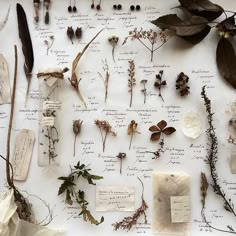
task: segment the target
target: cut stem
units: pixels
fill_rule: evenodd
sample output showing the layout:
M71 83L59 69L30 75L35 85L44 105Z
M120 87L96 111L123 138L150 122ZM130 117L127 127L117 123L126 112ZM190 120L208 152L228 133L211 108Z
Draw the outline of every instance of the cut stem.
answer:
M76 144L76 140L77 136L75 133L74 142L74 155L73 156L75 157Z

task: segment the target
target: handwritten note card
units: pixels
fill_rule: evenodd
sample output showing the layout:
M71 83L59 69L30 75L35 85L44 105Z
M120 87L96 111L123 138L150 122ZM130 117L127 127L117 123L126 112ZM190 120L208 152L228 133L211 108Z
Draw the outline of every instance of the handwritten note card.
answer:
M43 110L61 110L61 107L62 105L60 101L44 101L43 104Z
M96 210L99 211L134 211L135 209L135 191L133 187L121 186L97 186L96 189Z
M16 140L14 153L13 160L12 165L13 163L14 176L14 180L21 181L25 181L27 177L33 149L35 139L33 130L23 129L23 131L22 129L18 135L17 134Z
M189 222L190 216L190 197L188 196L172 196L170 197L171 205L171 215L172 223L182 223Z

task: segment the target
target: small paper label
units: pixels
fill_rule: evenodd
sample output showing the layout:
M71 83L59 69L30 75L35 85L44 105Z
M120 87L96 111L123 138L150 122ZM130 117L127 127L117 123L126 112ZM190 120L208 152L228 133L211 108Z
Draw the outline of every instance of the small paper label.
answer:
M96 189L96 210L99 211L134 211L135 209L135 191L133 187L121 186L97 186Z
M184 223L189 222L190 218L190 197L188 196L172 196L170 197L171 205L171 217L172 223Z
M24 129L20 131L21 132L17 135L16 140L14 154L12 163L14 172L14 180L21 181L25 181L27 177L30 163L32 155L34 143L35 139L33 130Z
M54 126L54 117L43 117L41 121L41 126Z
M59 101L44 101L43 104L43 110L61 110L62 103Z

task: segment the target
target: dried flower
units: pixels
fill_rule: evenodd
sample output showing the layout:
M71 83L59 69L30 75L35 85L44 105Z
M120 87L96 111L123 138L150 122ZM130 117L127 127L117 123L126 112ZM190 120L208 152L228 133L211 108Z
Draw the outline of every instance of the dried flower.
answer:
M70 39L72 44L73 44L72 38L73 38L75 33L74 32L73 28L72 27L68 27L67 30L67 35Z
M50 43L47 39L45 40L44 41L44 42L47 48L47 56L49 51L49 50L53 45L55 39L53 35L49 36Z
M127 131L128 135L131 135L130 141L129 150L131 149L131 145L132 143L133 137L135 134L136 133L141 134L137 131L137 127L138 125L133 119L129 125L128 124L128 129Z
M189 91L190 87L189 86L188 87L189 77L182 72L178 75L176 82L176 90L179 90L181 96L184 96L189 94L191 92Z
M105 150L105 146L107 137L109 133L113 135L114 136L116 136L116 133L112 131L112 128L108 121L104 120L95 120L95 125L99 128L102 140L103 146L103 153Z
M133 88L136 84L135 75L135 65L134 60L130 60L132 61L129 61L129 66L128 73L129 71L128 75L129 77L128 81L128 85L129 89L128 92L130 92L130 107L132 106L133 94Z
M109 69L106 58L103 62L102 60L103 65L103 69L105 73L105 78L102 76L100 72L98 72L99 76L101 77L104 82L105 92L105 103L106 103L108 95L108 88L110 76Z
M77 27L76 32L75 30L75 34L78 39L82 37L82 27Z
M115 63L115 58L114 54L115 48L116 47L119 40L119 37L115 36L112 36L108 38L108 40L112 47L112 54L113 60Z
M120 174L122 174L122 160L126 157L126 153L120 153L116 156L119 160L120 158Z
M156 32L151 29L152 30L146 31L141 28L138 32L137 28L133 29L135 30L129 32L129 36L125 38L124 42L122 43L124 44L126 43L128 38L131 38L131 40L135 40L136 39L146 48L151 52L151 63L153 60L153 56L154 52L158 50L160 48L167 42L170 37L169 37L162 31L159 33ZM158 42L159 44L155 49L154 47ZM150 42L151 46L147 46Z
M146 211L148 207L148 206L144 199L143 195L144 191L144 187L143 183L139 177L138 178L138 179L142 185L142 193L141 197L142 203L141 205L135 212L132 216L124 217L124 219L119 222L117 222L111 225L113 226L115 231L119 229L124 230L130 231L137 223L138 219L142 216L144 216L144 223L147 224L147 220Z
M157 81L154 83L154 87L156 87L159 91L159 95L157 96L161 97L161 98L164 103L164 100L161 94L161 90L163 86L166 86L167 82L166 84L166 80L162 80L163 72L163 70L161 70L160 69L159 74L156 75L156 77Z
M141 80L140 83L143 84L143 89L140 91L143 93L144 97L144 105L146 102L147 93L146 86L147 80Z
M160 157L160 154L164 152L164 135L168 135L168 136L175 132L177 130L173 127L165 127L167 126L167 122L163 120L156 125L151 126L148 130L152 132L150 139L152 141L156 141L160 140L159 144L160 146L160 148L155 152L149 152L148 150L148 153L153 153L155 157L152 158L155 159L156 159Z
M81 128L83 121L78 120L74 120L73 123L73 131L75 135L74 142L74 157L75 155L75 150L76 148L75 149L76 143L76 139L78 134L80 134L81 130Z

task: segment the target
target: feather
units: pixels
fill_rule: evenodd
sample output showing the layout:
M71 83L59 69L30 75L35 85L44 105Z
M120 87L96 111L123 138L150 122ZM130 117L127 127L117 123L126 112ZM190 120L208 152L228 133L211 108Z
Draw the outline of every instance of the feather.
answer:
M28 85L27 86L27 90L26 95L25 104L27 103L27 99L29 91L31 78L31 73L33 68L34 62L34 55L33 50L32 43L28 26L26 15L24 10L22 6L18 3L17 4L17 15L18 23L19 37L21 41L22 45L22 50L24 55L25 61L24 66L24 70L26 77Z

